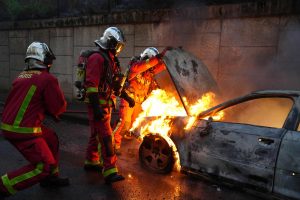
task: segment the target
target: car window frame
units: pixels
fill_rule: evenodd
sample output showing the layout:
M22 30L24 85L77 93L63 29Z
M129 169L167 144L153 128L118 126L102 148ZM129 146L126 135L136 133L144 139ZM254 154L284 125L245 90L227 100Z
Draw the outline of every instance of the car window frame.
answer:
M291 100L292 101L292 105L290 110L287 115L282 127L280 128L284 128L288 130L296 130L296 132L298 128L297 123L299 126L299 114L300 102L300 98L298 97L291 96L287 95L283 95L275 94L277 95L269 94L260 94L254 93L248 95L233 99L230 100L216 106L203 112L198 115L199 118L210 116L212 116L217 113L227 108L234 106L238 104L257 99L270 98L268 99L277 98L286 98ZM226 123L231 123L229 122L223 122ZM260 126L258 125L253 125L256 126ZM252 125L254 124L250 124L248 125ZM221 122L223 121L218 121ZM242 123L245 124L247 123ZM265 127L267 126L262 126Z

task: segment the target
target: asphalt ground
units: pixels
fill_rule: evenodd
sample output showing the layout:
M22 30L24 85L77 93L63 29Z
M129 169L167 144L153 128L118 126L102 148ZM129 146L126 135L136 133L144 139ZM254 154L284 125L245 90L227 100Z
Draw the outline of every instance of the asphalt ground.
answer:
M223 199L226 200L254 200L259 198L243 191L230 188L221 184L210 182L174 171L169 174L154 174L141 167L138 157L138 152L140 141L136 140L124 140L122 148L122 155L118 156L118 166L120 173L126 177L125 181L118 182L111 185L106 185L102 176L100 173L86 173L83 169L84 156L89 134L89 130L87 118L85 111L85 106L76 104L69 104L68 110L77 112L70 112L62 116L62 120L58 123L48 118L44 122L45 125L55 130L59 138L60 144L60 174L70 178L71 185L67 187L56 189L49 189L41 188L38 184L25 190L21 191L6 199L17 200L78 200L82 199L87 200L109 200L114 199L147 200L162 199L215 200ZM9 171L17 169L28 163L17 150L7 141L0 135L0 176ZM0 101L0 113L2 109L1 100Z

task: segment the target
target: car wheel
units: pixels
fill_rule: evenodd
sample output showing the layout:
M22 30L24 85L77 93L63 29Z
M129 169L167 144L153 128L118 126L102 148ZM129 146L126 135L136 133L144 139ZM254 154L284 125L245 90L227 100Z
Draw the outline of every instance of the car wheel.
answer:
M139 149L139 158L141 163L143 167L154 172L159 173L168 173L172 171L174 165L175 157L174 159L174 154L172 149L165 139L159 135L155 135L149 134L143 138L143 141Z

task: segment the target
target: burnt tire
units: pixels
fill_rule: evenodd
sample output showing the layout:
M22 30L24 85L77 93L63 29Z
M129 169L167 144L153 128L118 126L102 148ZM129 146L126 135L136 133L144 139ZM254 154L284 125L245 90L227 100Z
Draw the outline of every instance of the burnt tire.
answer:
M174 153L172 149L164 138L158 135L154 135L150 134L143 138L143 141L139 149L139 159L142 166L148 170L149 170L156 173L163 173L163 174L171 172L174 166L175 160Z

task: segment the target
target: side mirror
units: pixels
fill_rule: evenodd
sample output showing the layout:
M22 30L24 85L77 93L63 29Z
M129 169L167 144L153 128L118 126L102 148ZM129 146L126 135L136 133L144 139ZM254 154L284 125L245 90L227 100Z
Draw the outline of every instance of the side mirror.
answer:
M211 129L211 123L213 120L213 118L211 117L209 117L208 120L207 120L205 125L202 129L201 131L200 129L200 136L203 137L209 134L209 133Z

